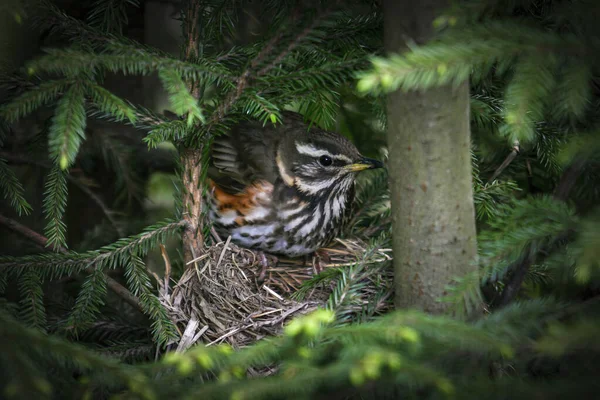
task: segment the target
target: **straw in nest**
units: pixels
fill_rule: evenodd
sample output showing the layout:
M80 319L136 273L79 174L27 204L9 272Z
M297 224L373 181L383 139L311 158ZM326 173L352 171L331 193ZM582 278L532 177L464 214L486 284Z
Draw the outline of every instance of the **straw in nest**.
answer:
M161 301L182 335L176 349L181 352L199 341L207 345L227 343L237 348L245 346L264 337L279 334L285 322L295 316L307 313L324 305L331 291L329 287L314 289L301 301L294 301L290 297L304 282L315 275L314 257L312 264L301 260L279 258L276 263L270 260L264 283L259 283L257 278L261 268L256 253L231 243L230 238L208 248L204 254L189 262L183 275L171 291L166 278L160 289ZM337 246L321 250L323 268L340 267L354 264L366 248L360 240L337 240ZM389 257L382 251L381 256Z

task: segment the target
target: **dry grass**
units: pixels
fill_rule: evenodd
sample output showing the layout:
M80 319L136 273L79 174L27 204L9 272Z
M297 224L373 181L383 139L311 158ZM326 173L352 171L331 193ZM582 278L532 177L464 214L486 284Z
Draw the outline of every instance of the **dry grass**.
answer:
M161 300L182 335L176 349L181 352L199 341L207 345L227 343L237 348L247 345L264 337L279 334L286 321L298 315L307 313L324 305L331 292L331 287L314 288L302 301L293 301L290 296L307 280L315 275L318 265L321 269L349 266L355 263L365 251L365 244L359 240L337 240L333 246L320 250L318 258L314 257L306 261L296 259L270 258L264 281L257 282L261 268L258 257L253 251L239 247L228 240L214 245L187 265L185 272L172 289L167 284L170 269L168 259L165 259L167 276L161 287ZM378 262L388 258L387 249L380 249L371 262Z

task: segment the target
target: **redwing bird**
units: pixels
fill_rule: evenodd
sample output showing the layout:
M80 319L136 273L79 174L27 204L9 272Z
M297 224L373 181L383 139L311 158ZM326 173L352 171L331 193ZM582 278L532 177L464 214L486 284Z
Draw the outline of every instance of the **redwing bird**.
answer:
M290 257L306 256L327 245L339 234L351 217L356 173L368 169L379 168L384 165L379 161L362 156L354 145L341 135L314 127L309 128L299 113L283 112L283 124L262 126L260 122L248 121L235 126L227 135L216 138L211 150L211 165L209 169L210 205L209 215L218 234L223 237L231 236L231 240L242 247L272 254Z

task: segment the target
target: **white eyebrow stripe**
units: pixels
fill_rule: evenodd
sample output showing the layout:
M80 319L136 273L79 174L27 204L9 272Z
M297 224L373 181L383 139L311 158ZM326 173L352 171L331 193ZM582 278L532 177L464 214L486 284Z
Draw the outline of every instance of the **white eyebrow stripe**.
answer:
M301 154L307 155L313 157L320 157L324 155L328 156L332 158L344 161L348 163L352 163L352 160L348 157L344 155L340 154L332 154L326 150L316 148L316 147L310 144L301 143L296 141L295 143L297 151Z

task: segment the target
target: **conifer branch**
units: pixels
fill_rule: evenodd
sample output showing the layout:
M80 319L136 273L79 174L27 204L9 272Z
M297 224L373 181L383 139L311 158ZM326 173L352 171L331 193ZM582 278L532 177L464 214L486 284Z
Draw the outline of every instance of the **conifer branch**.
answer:
M0 214L0 224L14 232L17 233L31 241L42 249L47 250L48 239L44 236L23 225L18 222L4 216ZM106 275L107 286L110 288L125 301L137 309L143 312L143 308L138 299L134 296L124 287L112 278ZM59 247L59 252L66 255L70 254L67 249L63 247ZM92 267L84 269L89 273L93 273L94 269ZM0 268L2 262L0 260Z
M67 181L68 171L64 171L57 163L50 170L45 183L45 187L43 205L43 210L47 223L44 234L48 237L48 244L52 246L54 250L64 247L67 247L66 242L66 226L63 220L64 213L67 205L68 192Z
M539 258L540 250L534 252L531 245L523 253L524 255L519 262L509 267L513 272L505 286L498 303L498 307L503 307L511 303L517 296L528 272L535 261ZM553 194L553 198L558 201L566 201L577 177L578 177L582 170L583 162L579 161L570 166L563 174ZM554 240L560 242L561 237Z
M223 119L228 112L241 97L244 91L253 80L264 76L292 52L317 26L321 23L323 19L333 11L331 6L319 13L316 19L298 35L295 38L284 50L279 53L273 61L269 63L258 71L253 74L252 70L263 62L264 60L274 48L276 43L281 40L282 34L274 36L250 63L248 68L236 79L237 84L235 89L224 99L208 123L209 126Z
M121 33L123 26L127 24L128 20L127 15L127 6L139 7L139 0L96 0L87 18L90 26L96 27L106 32L112 32Z
M49 104L53 101L74 82L70 79L64 79L60 80L53 80L44 82L39 85L34 86L8 103L4 104L0 107L0 118L10 123L12 123L26 116L34 111L41 106Z
M149 388L151 381L140 371L136 370L130 366L91 351L80 345L69 342L57 336L44 334L38 331L26 328L3 310L0 310L0 332L5 344L10 343L10 348L4 348L3 353L17 356L16 359L20 360L26 357L25 361L33 361L30 359L41 357L52 360L54 367L69 363L76 366L79 371L92 379L102 382L110 382L113 387L125 382L129 387L131 391L145 398L151 394ZM26 347L20 349L14 346L18 343L26 343ZM25 352L16 354L17 349ZM27 375L34 378L40 375ZM22 388L28 391L32 388Z
M91 190L89 188L83 181L67 173L66 178L75 185L91 199L100 209L116 232L122 237L124 233L112 216L109 208L99 196ZM34 165L47 169L51 169L54 167L48 163L31 159L20 155L0 151L0 160L5 159L12 163L16 163Z
M96 250L80 253L71 251L63 254L44 254L20 257L0 256L0 268L5 268L17 273L27 268L39 268L47 275L57 278L74 273L85 270L88 266L102 264L109 268L115 268L127 261L130 253L136 250L140 256L145 254L159 242L178 231L185 225L186 221L168 221L145 228L140 234L120 239L113 243Z
M31 212L32 208L24 197L24 188L17 178L15 174L6 163L7 160L1 152L0 154L0 187L4 193L4 198L9 200L12 207L16 210L19 215L27 215Z

